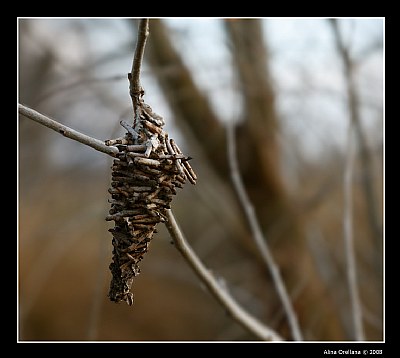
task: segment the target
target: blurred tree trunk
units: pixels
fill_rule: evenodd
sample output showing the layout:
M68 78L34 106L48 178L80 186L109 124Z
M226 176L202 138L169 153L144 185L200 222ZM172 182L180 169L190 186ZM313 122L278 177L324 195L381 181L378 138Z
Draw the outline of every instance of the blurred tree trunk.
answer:
M148 44L146 50L147 59L152 67L167 100L174 113L175 119L179 124L185 123L184 127L189 129L192 137L198 141L206 156L218 174L226 178L228 171L228 166L226 162L226 142L224 128L211 107L207 98L196 85L190 71L185 65L181 56L175 49L172 44L167 27L159 20L152 20L150 23L150 35Z
M294 304L305 339L344 339L343 330L338 319L337 309L332 302L313 263L309 249L306 244L302 223L297 220L280 171L280 150L277 138L279 127L279 121L275 106L275 97L269 74L268 61L268 54L262 30L262 22L258 20L227 20L225 24L225 29L231 42L233 64L238 76L239 86L244 102L243 119L237 128L238 157L243 179L261 224L281 270ZM218 116L212 109L206 97L196 85L180 54L174 49L167 27L160 20L151 20L150 25L150 38L147 49L147 59L155 73L173 112L177 120L184 122L186 128L191 130L190 138L195 138L206 154L210 166L229 184L230 176L227 163L225 130ZM269 322L281 307L272 283L268 281L270 297L266 303L270 317L265 317ZM278 328L285 337L291 337L283 313ZM253 245L250 235L246 239L249 245Z
M269 53L263 33L262 22L258 20L225 20L225 26L227 34L231 42L232 60L237 72L239 84L244 104L243 119L237 130L239 159L243 178L250 197L256 209L261 224L273 249L290 293L298 292L293 299L303 331L311 328L312 316L329 316L329 325L324 322L317 328L322 337L333 339L339 337L341 329L339 322L335 316L331 300L327 297L321 279L316 272L305 238L303 224L295 213L285 186L280 167L280 149L278 141L279 127L279 120L275 104L275 95L269 71ZM307 331L303 334L307 338Z
M233 64L237 71L240 92L244 103L243 117L237 129L238 135L238 153L242 176L250 197L258 212L260 220L265 230L269 230L276 222L281 220L283 214L287 212L286 194L280 171L280 151L277 138L279 123L275 106L275 95L270 80L268 65L268 54L263 35L261 21L247 20L225 20L225 28L230 41Z

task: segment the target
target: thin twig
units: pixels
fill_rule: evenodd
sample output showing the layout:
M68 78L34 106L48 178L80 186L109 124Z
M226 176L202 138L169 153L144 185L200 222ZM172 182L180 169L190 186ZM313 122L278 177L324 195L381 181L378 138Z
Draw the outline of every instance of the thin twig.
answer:
M298 341L302 340L302 335L299 326L296 314L294 310L278 267L277 266L271 253L255 214L254 208L247 195L244 185L240 176L238 166L236 154L236 146L234 128L234 124L227 124L228 161L230 166L231 175L233 183L241 204L243 208L252 233L252 235L259 250L260 254L269 270L271 274L273 281L283 305L291 330L293 338Z
M56 121L32 109L21 104L18 104L18 109L19 113L32 120L47 127L68 138L79 142L83 144L91 147L96 150L107 154L113 157L118 151L117 147L106 146L104 142L79 132Z
M280 335L270 328L266 326L244 310L223 287L219 284L217 280L203 264L187 242L178 225L171 210L167 210L167 216L168 220L166 224L168 230L173 240L176 247L180 252L184 258L189 264L200 279L206 286L213 295L224 307L231 316L241 325L256 336L263 340L283 341L283 339Z
M382 245L382 228L379 216L378 201L375 193L375 189L373 183L373 160L363 125L362 124L359 106L359 94L356 87L355 76L354 70L356 62L350 54L350 46L345 44L338 28L336 19L331 19L330 22L334 31L335 43L344 66L344 71L346 78L348 107L351 118L349 119L353 122L354 134L357 139L358 143L359 156L362 170L362 187L366 202L366 208L368 217L367 221L371 227L371 231L374 236L377 249L381 253Z
M140 82L140 74L143 58L146 43L149 32L149 19L141 19L139 23L137 35L137 41L132 65L132 69L130 73L128 73L129 87L130 95L132 100L133 108L133 128L135 129L140 122L141 110L141 97L143 96L144 92Z
M354 248L353 217L353 193L352 189L353 179L354 155L354 133L353 122L349 121L348 125L347 142L347 146L343 178L343 236L345 248L345 255L347 267L347 277L351 302L355 339L358 340L364 340L364 336L361 307L358 289L356 269L356 264Z
M351 306L354 334L356 340L365 340L365 335L363 326L361 305L357 280L356 267L356 262L354 248L353 221L353 195L352 191L354 159L354 137L355 131L360 122L354 78L353 65L350 56L349 50L344 43L339 30L337 22L334 18L330 20L333 31L337 48L343 62L344 72L346 78L348 102L349 118L347 138L347 146L344 171L343 176L343 193L344 197L343 212L343 236L345 248L345 255L347 268L346 272L347 276Z
M131 74L129 78L130 84L130 89L131 97L133 93L134 94L139 94L142 90L140 82L140 76L141 66L143 59L144 51L148 35L149 35L149 19L141 19L139 23L138 30L137 42L133 60Z

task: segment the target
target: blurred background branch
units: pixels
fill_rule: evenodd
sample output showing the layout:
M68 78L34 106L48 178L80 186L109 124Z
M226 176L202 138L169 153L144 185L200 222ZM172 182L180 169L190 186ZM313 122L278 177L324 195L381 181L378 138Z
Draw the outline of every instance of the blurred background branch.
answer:
M357 62L352 58L350 46L346 45L341 35L338 20L332 18L330 22L334 35L335 44L339 55L342 61L343 71L346 82L348 109L350 117L355 133L357 140L358 148L362 169L362 186L366 202L366 209L368 216L368 222L371 228L371 232L374 238L377 250L382 253L382 226L379 219L378 203L376 197L376 190L373 183L373 160L361 119L360 110L360 101L356 81Z
M262 231L255 214L254 208L249 199L239 173L236 155L236 146L234 126L233 124L227 124L228 154L228 159L230 166L232 180L240 202L242 206L253 237L259 252L265 263L265 264L271 275L276 289L282 302L290 327L291 333L294 340L301 341L302 337L296 314L289 298L285 284L279 272L279 268L276 264Z
M344 72L347 88L349 118L343 177L343 226L344 252L346 259L346 268L350 299L354 333L353 339L361 341L365 339L363 324L362 311L358 285L356 263L356 256L354 248L353 205L354 138L354 133L358 134L360 148L367 154L367 149L359 115L358 94L355 86L354 69L354 64L350 57L350 48L344 44L336 19L330 19L336 46L343 63ZM364 186L366 196L368 200L368 205L373 205L372 211L368 209L368 213L371 214L375 211L375 202L370 181L367 179L368 185ZM368 165L363 168L363 177L369 177L370 173L370 168L369 164L370 158L368 154ZM372 228L376 235L376 216L370 218L375 224L372 224Z

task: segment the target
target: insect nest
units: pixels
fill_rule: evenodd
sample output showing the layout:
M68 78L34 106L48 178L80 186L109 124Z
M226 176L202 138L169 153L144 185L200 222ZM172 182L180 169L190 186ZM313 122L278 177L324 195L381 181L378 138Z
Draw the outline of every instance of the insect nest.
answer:
M164 121L161 116L155 114L147 104L141 99L135 111L135 120L132 126L124 121L119 122L127 130L123 137L106 141L105 145L117 147L119 151L116 155L111 168L112 172L111 186L108 191L111 195L109 215L105 217L107 221L114 221L114 227L108 230L112 233L113 256L110 266L112 277L108 296L112 302L120 302L124 301L129 305L133 305L134 299L131 289L134 279L140 272L139 264L148 250L150 242L156 230L156 225L167 220L165 213L169 209L173 197L176 193L176 188L182 188L186 181L195 184L197 179L196 175L188 162L191 158L184 155L176 144L163 129Z

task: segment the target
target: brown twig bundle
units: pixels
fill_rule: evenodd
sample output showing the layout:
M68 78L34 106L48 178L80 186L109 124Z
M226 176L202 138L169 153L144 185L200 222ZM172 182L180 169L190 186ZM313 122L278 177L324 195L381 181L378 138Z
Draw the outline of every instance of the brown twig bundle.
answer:
M124 137L105 141L106 146L116 146L119 150L113 162L111 187L109 188L111 208L106 220L115 222L114 228L109 229L113 236L113 260L110 266L112 277L109 294L110 300L116 302L124 301L129 305L133 305L133 295L131 288L134 277L140 273L139 263L147 251L157 223L167 221L165 210L169 209L172 198L176 193L176 188L182 188L187 179L194 185L197 178L188 161L190 157L184 156L174 140L168 138L168 134L163 131L164 121L162 117L153 112L140 96L135 109L135 117L133 126L124 121L119 122L127 131Z

